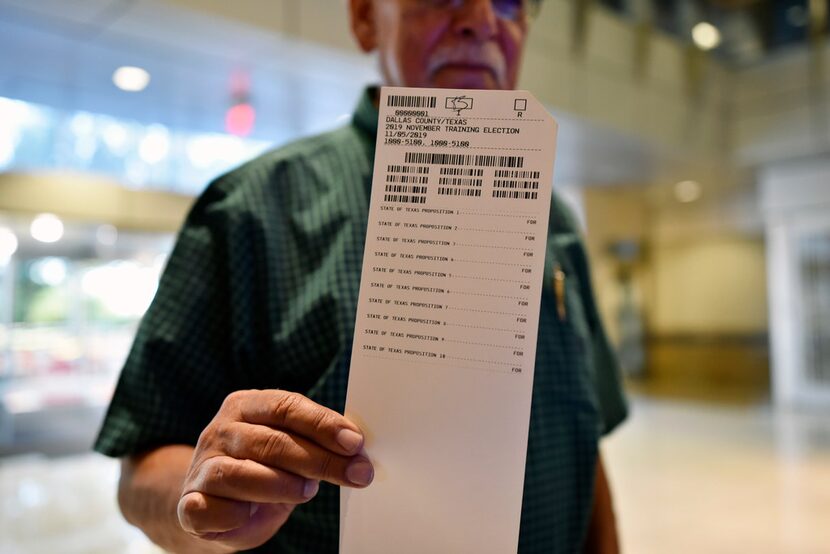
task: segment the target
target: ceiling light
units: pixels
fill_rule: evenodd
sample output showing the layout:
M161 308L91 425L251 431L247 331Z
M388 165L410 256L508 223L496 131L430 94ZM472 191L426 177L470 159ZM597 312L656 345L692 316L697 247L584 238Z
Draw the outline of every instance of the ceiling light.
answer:
M121 156L125 155L127 149L129 137L129 133L126 127L121 123L113 120L106 124L103 129L103 139L108 148L115 154Z
M53 243L58 241L63 237L64 231L64 226L61 220L56 216L52 214L41 214L34 219L30 227L31 236L36 240L46 243Z
M683 181L676 184L674 190L675 197L679 202L686 203L690 203L699 199L702 195L702 187L698 182L689 180L690 181Z
M32 281L40 285L54 287L58 286L64 282L67 276L68 270L66 260L56 257L46 257L35 261L30 267L29 272L29 276Z
M700 22L692 29L692 37L696 45L703 50L710 50L718 46L721 41L721 35L719 30L713 25L707 22Z
M168 156L170 149L170 139L168 130L163 125L151 125L140 142L139 147L139 157L146 163L152 165L160 162Z
M121 66L113 74L113 83L120 89L129 92L138 92L144 90L148 85L150 81L150 74L143 68L131 66Z

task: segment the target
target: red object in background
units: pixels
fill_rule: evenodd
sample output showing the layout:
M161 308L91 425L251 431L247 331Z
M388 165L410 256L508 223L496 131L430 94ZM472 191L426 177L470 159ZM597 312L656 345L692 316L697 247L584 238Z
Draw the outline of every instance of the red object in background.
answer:
M253 106L246 102L242 102L234 105L227 111L225 119L225 126L228 133L242 137L250 135L254 127L256 116Z

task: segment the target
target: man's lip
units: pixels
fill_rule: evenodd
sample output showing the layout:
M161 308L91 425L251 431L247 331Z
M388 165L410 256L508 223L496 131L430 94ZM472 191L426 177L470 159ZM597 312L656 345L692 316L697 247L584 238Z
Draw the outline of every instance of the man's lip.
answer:
M485 64L462 62L451 62L442 64L439 66L438 70L445 69L449 69L469 71L488 71L492 73L495 73L494 69L490 66Z

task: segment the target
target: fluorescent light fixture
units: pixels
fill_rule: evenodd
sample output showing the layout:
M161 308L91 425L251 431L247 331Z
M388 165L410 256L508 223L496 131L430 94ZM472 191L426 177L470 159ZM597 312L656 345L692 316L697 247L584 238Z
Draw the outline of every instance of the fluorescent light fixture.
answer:
M692 30L692 37L695 44L703 50L710 50L715 48L721 43L721 35L719 30L713 25L707 22L699 22Z
M122 66L115 70L112 77L113 83L121 90L129 92L139 92L145 89L148 85L151 78L149 73L143 68L132 66Z
M698 182L689 180L680 182L675 185L674 193L677 200L683 203L690 203L698 200L702 195L702 187Z
M53 214L39 214L32 222L30 228L31 236L37 241L45 243L53 243L58 241L63 237L64 231L64 227L63 223L58 217Z

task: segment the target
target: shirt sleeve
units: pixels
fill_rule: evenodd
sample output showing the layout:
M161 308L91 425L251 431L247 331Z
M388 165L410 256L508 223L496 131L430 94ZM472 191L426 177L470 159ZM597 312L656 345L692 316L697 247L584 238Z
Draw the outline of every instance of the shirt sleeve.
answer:
M588 329L592 366L592 377L595 395L602 419L602 435L608 434L627 418L628 406L623 389L620 366L613 348L610 343L601 318L594 295L589 262L576 218L567 206L554 195L553 209L556 213L555 219L562 228L558 232L572 233L575 239L567 249L568 256L579 281L580 300L583 306Z
M94 448L105 455L117 457L138 453L166 444L195 444L202 430L216 413L228 390L232 390L228 371L230 358L226 250L223 244L219 212L216 208L218 191L209 188L193 207L184 224L160 281L156 296L141 322L135 339L121 374Z

